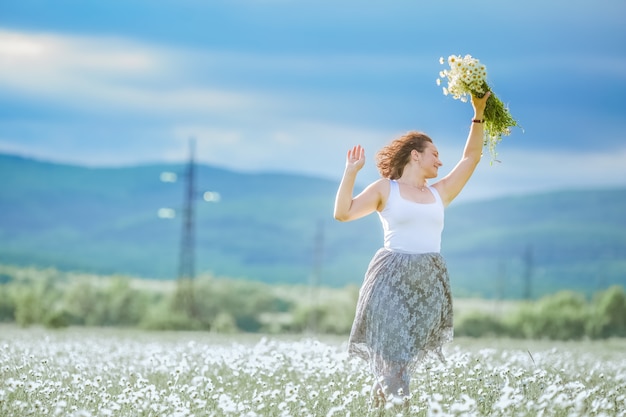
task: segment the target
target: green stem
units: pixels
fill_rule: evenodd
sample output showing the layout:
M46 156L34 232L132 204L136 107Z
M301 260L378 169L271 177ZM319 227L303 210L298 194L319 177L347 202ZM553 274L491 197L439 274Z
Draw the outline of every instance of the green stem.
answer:
M491 158L491 164L496 158L497 154L495 149L497 144L501 141L503 135L508 136L510 133L510 128L518 125L516 120L512 116L501 100L491 90L486 82L483 85L484 93L475 93L474 96L481 98L487 91L491 91L491 95L487 100L484 112L485 128L485 132L484 145L488 147Z

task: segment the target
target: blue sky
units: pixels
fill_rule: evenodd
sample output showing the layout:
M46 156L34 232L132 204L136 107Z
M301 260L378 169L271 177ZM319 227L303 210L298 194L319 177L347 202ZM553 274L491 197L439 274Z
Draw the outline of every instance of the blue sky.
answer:
M626 185L626 4L623 0L506 2L499 0L458 1L254 0L109 0L105 2L78 0L33 1L21 0L0 2L0 152L91 166L126 165L157 162L180 162L186 158L188 138L195 137L199 161L241 171L282 171L340 179L346 150L358 142L366 147L368 162L361 175L362 184L377 178L373 157L377 149L407 130L423 130L431 136L439 148L446 169L453 166L461 154L472 112L469 105L444 96L435 81L441 68L439 56L470 53L487 65L489 82L525 130L517 129L498 146L500 163L490 166L487 156L459 199L471 199L558 189Z

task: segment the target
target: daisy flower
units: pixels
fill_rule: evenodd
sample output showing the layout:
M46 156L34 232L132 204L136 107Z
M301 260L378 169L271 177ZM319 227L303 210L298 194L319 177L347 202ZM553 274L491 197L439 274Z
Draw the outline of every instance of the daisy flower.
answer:
M486 66L470 55L450 55L447 60L448 68L440 71L437 85L441 86L443 80L447 80L447 85L443 87L443 93L463 102L467 102L470 96L483 97L486 92L491 91L491 94L487 101L484 113L484 124L485 130L484 145L488 148L492 161L496 160L496 145L502 140L502 136L510 135L510 128L518 125L517 121L513 118L508 109L500 99L493 92L487 82L487 73ZM442 56L439 61L443 66L446 62Z

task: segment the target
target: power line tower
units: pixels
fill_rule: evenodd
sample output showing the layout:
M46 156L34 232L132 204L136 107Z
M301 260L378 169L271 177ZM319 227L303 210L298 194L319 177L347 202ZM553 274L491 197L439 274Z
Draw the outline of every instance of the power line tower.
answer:
M523 298L528 301L530 301L532 297L532 286L533 264L533 254L532 245L529 244L526 248L523 258L524 264L524 289Z
M185 180L185 185L182 218L182 226L180 246L176 301L177 307L188 313L189 317L197 317L197 311L193 294L193 283L195 276L195 201L196 194L195 173L195 140L190 139L189 144L189 158L184 176Z
M190 140L190 152L185 175L186 183L184 197L182 228L180 247L178 279L195 279L195 215L194 204L196 191L195 188L195 141Z
M506 281L506 266L505 261L501 260L498 265L495 286L495 303L496 307L494 312L499 315L501 312L501 305L505 295Z
M198 312L193 293L193 284L195 277L195 251L196 247L195 232L196 228L195 219L195 203L198 196L196 184L195 139L189 139L189 159L185 170L182 175L185 180L184 194L182 212L182 222L177 283L177 288L174 301L174 307L186 313L189 317L198 318ZM217 203L221 201L221 194L216 191L205 191L202 196L205 202ZM178 217L177 210L170 208L160 208L157 215L162 218L171 219ZM177 182L178 174L171 172L161 172L161 181L173 183Z

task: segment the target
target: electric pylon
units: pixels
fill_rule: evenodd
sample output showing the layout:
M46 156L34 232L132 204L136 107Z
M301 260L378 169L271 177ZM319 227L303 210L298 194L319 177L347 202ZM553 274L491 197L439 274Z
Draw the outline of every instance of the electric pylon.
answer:
M532 246L528 245L525 250L523 259L524 265L524 289L523 298L526 300L531 300L533 291L532 287L533 263L533 253Z
M196 195L195 176L195 141L190 138L189 145L189 158L186 169L185 176L185 185L182 225L179 260L179 267L177 283L177 302L178 306L186 311L190 317L197 317L197 312L193 295L193 283L195 276L195 212L194 208Z

